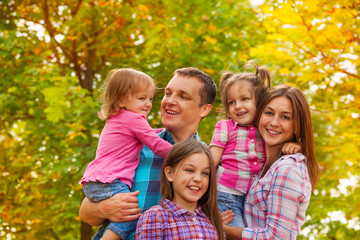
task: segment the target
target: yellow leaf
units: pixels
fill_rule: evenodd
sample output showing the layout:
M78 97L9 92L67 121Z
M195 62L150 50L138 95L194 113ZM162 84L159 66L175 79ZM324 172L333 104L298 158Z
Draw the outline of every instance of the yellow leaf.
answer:
M214 70L213 69L205 68L203 70L208 73L211 74L215 73L214 72Z
M72 41L76 40L76 36L68 36L70 35L66 36L66 38L70 40L71 41Z
M140 4L139 3L138 8L143 11L148 13L149 11L149 9L147 8L148 7L142 4Z
M308 11L313 13L314 12L320 11L319 10L318 1L310 0L305 0L304 3L305 6L307 6L307 9Z
M213 45L217 43L217 39L211 37L207 35L206 37L205 35L205 39L208 43Z
M210 23L208 27L208 30L210 31L214 31L218 28L216 26L211 23Z
M34 224L43 222L42 221L42 220L37 218L38 219L34 219L30 221Z

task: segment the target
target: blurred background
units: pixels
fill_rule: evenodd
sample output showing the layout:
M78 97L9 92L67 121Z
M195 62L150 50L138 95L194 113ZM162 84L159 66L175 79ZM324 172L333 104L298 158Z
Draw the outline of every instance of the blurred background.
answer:
M79 206L83 197L79 182L88 163L94 159L98 138L104 124L95 116L101 105L98 99L102 82L109 71L114 68L130 67L143 71L155 79L160 89L164 88L177 68L192 66L197 67L211 75L218 85L222 71L240 71L247 60L256 59L260 65L266 65L271 72L274 85L285 83L299 88L305 93L311 106L315 133L317 157L323 172L308 209L306 222L298 239L360 239L360 195L359 186L360 146L359 142L360 132L360 57L360 2L350 0L281 0L277 1L205 0L190 1L154 0L97 0L40 0L0 0L0 235L0 239L91 239L93 228L81 222L78 215ZM215 110L200 123L199 134L203 140L209 144L217 118ZM156 94L149 120L153 127L161 127L159 108L163 93L161 89ZM219 108L220 100L218 95L214 109Z

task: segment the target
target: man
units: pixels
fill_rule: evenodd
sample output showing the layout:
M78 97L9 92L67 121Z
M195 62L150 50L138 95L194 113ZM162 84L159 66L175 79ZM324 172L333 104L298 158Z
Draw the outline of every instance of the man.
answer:
M176 70L173 77L170 81L165 89L165 94L161 103L161 113L162 123L165 128L158 135L165 140L173 144L187 139L193 137L200 140L197 134L197 129L200 122L211 110L216 96L216 86L213 80L210 76L196 68L189 67ZM160 197L160 170L163 159L155 155L145 146L140 155L139 164L134 179L131 193L121 193L98 203L93 203L85 198L80 208L80 216L82 220L92 225L101 225L105 219L109 219L115 222L119 222L136 220L140 215L141 209L144 211L159 203Z

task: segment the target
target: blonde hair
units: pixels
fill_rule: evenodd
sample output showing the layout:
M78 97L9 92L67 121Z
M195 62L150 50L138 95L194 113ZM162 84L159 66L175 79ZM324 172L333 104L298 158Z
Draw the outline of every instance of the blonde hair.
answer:
M249 72L243 72L235 74L231 72L225 72L222 76L220 83L220 91L222 104L223 108L219 111L226 119L230 119L229 107L227 102L228 98L227 94L228 90L232 86L237 82L244 81L251 83L252 87L252 95L255 101L256 109L259 104L261 99L266 93L270 88L271 82L271 78L269 70L265 66L259 67L258 63L254 60L249 60L244 66L244 68L249 67L255 67L256 70L255 73Z
M307 167L309 174L310 180L312 185L312 189L314 189L316 185L318 179L320 175L320 169L317 163L315 153L315 145L313 128L310 109L305 97L301 91L297 88L284 85L280 85L274 87L265 95L260 104L258 114L256 120L256 125L258 126L261 116L264 111L265 107L274 99L281 96L287 97L290 101L292 105L294 116L293 115L294 123L294 137L287 142L291 142L296 142L301 143L302 147L301 151L307 159ZM283 155L281 151L282 146L286 143L285 141L283 144L279 145L277 151L271 158L266 161L263 172L261 177L263 177L273 163Z
M163 161L161 172L161 177L160 190L162 198L161 203L165 198L171 200L172 200L174 196L174 192L171 184L168 180L165 175L165 168L169 166L172 169L174 169L180 164L189 156L196 153L205 153L207 156L210 164L210 168L209 183L208 188L204 195L199 199L198 203L202 208L202 209L213 225L216 230L218 235L218 239L224 239L223 234L222 222L220 217L220 213L218 208L217 199L216 172L215 167L212 156L209 150L206 146L199 142L193 139L189 139L182 142L178 143L173 146L164 162Z
M151 77L144 73L133 69L128 68L116 69L111 70L102 86L102 89L105 89L100 98L105 102L98 113L98 117L102 120L107 120L114 114L118 113L120 109L119 104L124 101L125 97L129 94L133 95L141 91L150 87L154 88L155 92L155 85L154 81Z

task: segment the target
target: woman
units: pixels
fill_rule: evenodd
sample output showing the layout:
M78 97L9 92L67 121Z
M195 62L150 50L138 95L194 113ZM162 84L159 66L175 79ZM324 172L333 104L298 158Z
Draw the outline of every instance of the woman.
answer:
M262 171L253 181L245 202L245 222L247 227L243 229L224 225L227 238L234 239L295 239L299 232L305 220L305 213L310 201L311 193L314 188L320 173L315 156L313 128L311 118L310 109L304 96L300 90L286 85L282 85L273 88L267 93L260 104L256 124L261 135L265 142L266 156L266 162ZM283 155L280 148L288 142L299 142L302 146L302 154ZM225 224L231 221L232 213L228 211L223 213L223 220Z

